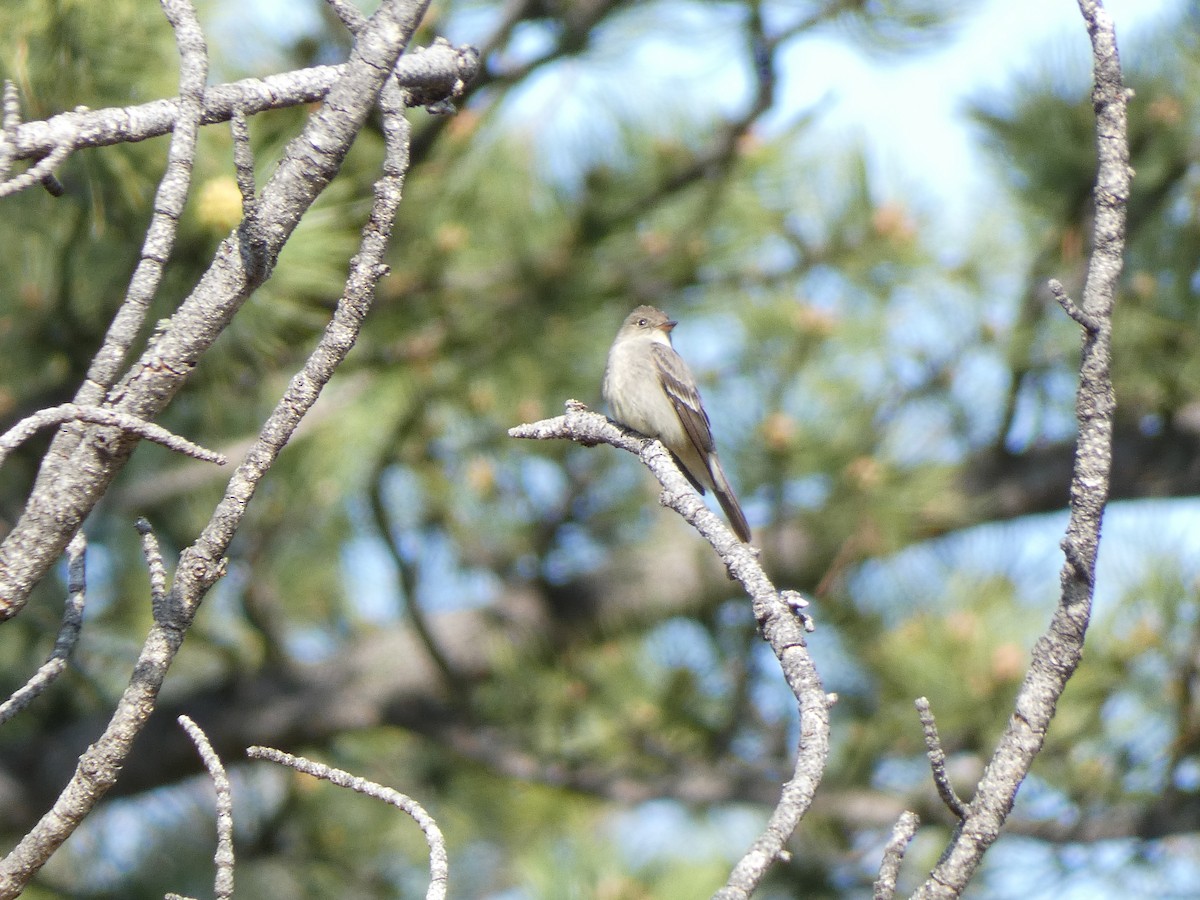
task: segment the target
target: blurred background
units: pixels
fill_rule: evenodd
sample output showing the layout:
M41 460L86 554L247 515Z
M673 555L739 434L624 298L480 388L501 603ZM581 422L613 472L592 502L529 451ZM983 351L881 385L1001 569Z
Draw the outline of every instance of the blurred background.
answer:
M1055 276L1079 299L1087 256L1095 159L1088 39L1075 3L817 0L446 0L434 4L417 39L476 43L485 65L456 116L415 111L412 165L380 295L357 346L263 486L113 795L45 868L29 898L207 895L212 877L212 788L172 717L186 711L206 730L234 774L238 897L421 897L428 878L425 846L413 822L371 802L241 756L251 742L302 752L412 794L437 817L451 845L451 897L496 900L691 898L710 895L761 829L794 762L795 705L742 597L706 544L658 503L652 478L626 453L508 439L507 427L559 413L569 397L598 407L605 350L634 305L653 302L680 321L674 343L699 378L722 454L775 584L813 597L812 652L835 705L832 758L813 808L757 897L868 897L890 826L905 807L922 814L900 886L912 887L936 861L953 825L932 790L913 698L930 697L959 790L969 797L1056 600L1072 446L1079 335L1044 287ZM1128 83L1134 180L1126 264L1115 324L1116 459L1088 648L1007 828L973 885L971 897L1200 897L1200 604L1200 353L1198 349L1200 14L1191 2L1113 2ZM61 172L66 197L31 191L4 201L0 224L0 428L72 396L132 273L167 146L162 139L76 154ZM150 518L171 561L208 520L228 473L143 445L88 523L89 608L71 672L0 734L0 830L8 847L48 808L119 697L151 617L134 519ZM251 298L161 421L173 431L238 458L330 317L363 223L382 154L375 122L289 244L272 279ZM18 83L28 120L176 94L174 39L156 3L11 0L0 9L0 74ZM201 2L215 83L345 59L349 36L320 2ZM241 214L227 127L206 128L179 244L149 322L171 314ZM22 685L52 647L66 587L59 571L0 637L0 695ZM249 124L261 184L308 111L260 114ZM0 530L17 518L48 435L9 459L0 482Z

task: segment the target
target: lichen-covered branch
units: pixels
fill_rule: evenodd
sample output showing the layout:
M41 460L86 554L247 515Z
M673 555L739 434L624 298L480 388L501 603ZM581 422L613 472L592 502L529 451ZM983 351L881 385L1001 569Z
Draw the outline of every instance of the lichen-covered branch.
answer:
M965 814L965 806L954 790L946 770L945 757L930 704L926 697L920 697L914 702L923 728L927 753L934 782L940 797L956 818L962 819Z
M192 740L212 780L216 798L217 846L214 855L215 870L214 893L215 900L228 900L233 896L234 878L233 823L232 810L232 788L224 767L202 729L185 714L177 718L180 725Z
M445 841L437 822L418 801L395 790L335 768L268 747L252 746L246 750L249 758L269 760L385 802L407 813L422 830L430 851L430 881L425 900L444 900L447 891L449 868Z
M123 414L103 407L85 406L68 403L42 410L18 422L0 437L0 465L9 453L41 429L69 422L81 422L113 427L137 435L175 451L202 461L225 465L228 459L222 454L202 447L174 434L162 427L128 414Z
M661 442L645 438L614 423L575 401L568 401L566 415L510 428L509 436L532 439L568 439L587 446L605 443L638 455L663 486L660 502L678 513L706 539L751 598L753 611L762 633L780 663L785 679L798 701L800 716L800 738L793 776L783 785L781 795L764 831L735 866L725 886L714 896L720 900L743 900L751 895L771 865L785 853L784 845L811 804L827 761L829 750L829 708L832 698L826 694L806 645L805 634L812 627L810 619L799 611L794 592L777 590L762 570L756 549L740 542L688 483Z
M905 853L920 824L919 816L910 811L904 811L897 820L885 849L880 867L880 873L874 885L873 900L890 900L895 894L900 867Z
M308 208L337 172L346 153L389 78L398 60L426 6L422 2L401 3L396 0L383 4L358 35L350 57L324 95L324 101L297 138L290 143L276 171L258 197L255 233L262 237L261 251L246 259L239 228L222 242L210 268L171 318L162 325L142 355L108 393L103 405L148 421L162 411L187 380L198 361L219 336L256 286L268 277L283 246ZM137 439L101 428L63 429L47 453L21 517L0 545L0 621L18 613L34 584L40 580L129 457ZM431 82L452 91L473 73L474 56L440 44L430 50L451 65L452 77ZM430 81L405 90L410 102L430 102ZM226 118L236 108L247 114L250 105L241 101L225 110ZM207 104L217 89L208 89L204 96ZM415 70L428 75L428 66L423 63Z
M131 678L105 731L80 758L74 774L52 807L0 864L0 900L16 896L114 783L133 742L153 710L164 679L206 592L224 572L224 555L258 485L355 342L385 267L381 262L391 231L406 169L409 132L399 104L391 103L384 128L387 153L359 250L351 262L344 293L325 332L303 367L295 376L236 471L210 521L195 542L182 553L171 587L163 595L160 577L153 578L154 620ZM258 218L272 259L322 187L333 177L422 16L426 3L384 2L359 33L342 80L330 90L325 103L289 148L275 175L262 192ZM94 428L78 436L76 446L55 456L52 446L25 514L0 550L0 615L14 613L41 572L44 549L31 549L29 541L40 539L51 545L63 533L69 534L104 490L132 448L132 442L109 439ZM253 286L235 235L225 240L209 273L106 401L122 413L147 418L166 404ZM156 552L147 527L147 560L154 573Z
M1008 726L942 858L915 895L920 898L960 897L1011 811L1018 790L1043 743L1060 695L1079 663L1090 618L1101 521L1108 495L1115 402L1110 375L1112 314L1125 243L1125 209L1131 182L1126 122L1127 93L1123 83L1113 22L1099 0L1078 0L1092 44L1094 81L1093 99L1097 120L1098 171L1095 191L1094 238L1082 304L1076 305L1059 288L1059 302L1084 331L1076 409L1079 430L1070 493L1070 516L1062 547L1066 558L1061 573L1061 596L1049 627L1034 647L1032 663L1017 697Z
M111 322L102 346L92 359L86 380L76 395L76 403L98 404L118 377L160 284L165 266L173 251L179 222L188 194L195 157L208 70L207 46L196 13L189 0L163 0L163 9L173 28L180 57L179 115L174 124L165 169L156 193L152 216L144 237L138 263L131 278L124 301Z
M14 126L12 140L0 145L0 158L9 153L12 160L41 159L61 147L76 150L137 142L171 133L180 115L181 98L169 98L128 107L65 112L43 121L28 122ZM239 110L244 116L320 102L347 73L347 64L317 66L301 70L211 86L205 89L200 119L201 126L227 122ZM394 67L397 85L436 99L451 96L474 77L479 59L473 47L454 47L440 40L427 48L418 48L401 58Z
M68 579L68 596L60 629L50 656L26 684L12 694L9 699L0 705L0 726L25 708L60 676L80 635L86 596L86 539L81 531L74 536L67 549Z

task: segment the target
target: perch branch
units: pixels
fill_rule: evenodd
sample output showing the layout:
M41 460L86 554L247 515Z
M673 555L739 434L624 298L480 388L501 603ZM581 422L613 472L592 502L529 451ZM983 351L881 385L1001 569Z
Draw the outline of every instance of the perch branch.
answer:
M829 754L829 707L833 699L826 694L806 646L805 635L812 622L799 611L793 592L779 592L765 575L754 549L738 541L720 518L709 510L681 473L662 444L621 427L575 401L568 401L565 415L509 429L511 437L534 439L568 439L587 446L605 443L638 455L663 486L660 502L677 512L706 539L751 598L753 611L763 635L779 661L788 684L797 699L800 712L800 736L794 775L783 785L781 796L769 819L767 827L733 869L726 885L714 897L718 900L744 900L751 895L772 863L786 853L784 845L811 804Z

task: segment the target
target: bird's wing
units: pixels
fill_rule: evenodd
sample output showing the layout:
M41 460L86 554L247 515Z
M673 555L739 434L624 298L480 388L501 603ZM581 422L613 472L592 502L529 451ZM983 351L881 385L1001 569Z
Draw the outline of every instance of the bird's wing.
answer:
M650 347L661 384L672 404L686 433L702 459L706 461L715 446L708 417L704 409L693 379L683 359L670 347L663 344L655 343Z

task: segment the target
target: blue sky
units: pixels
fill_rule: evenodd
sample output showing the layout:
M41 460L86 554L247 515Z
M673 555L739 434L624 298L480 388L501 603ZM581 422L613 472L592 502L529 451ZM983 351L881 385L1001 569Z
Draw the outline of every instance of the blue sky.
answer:
M1026 71L1036 64L1054 64L1077 70L1083 85L1090 79L1088 35L1074 0L990 0L966 17L941 46L906 57L867 57L845 43L826 36L805 40L792 50L785 106L804 107L826 98L825 127L833 132L863 138L879 187L886 193L902 196L918 191L944 203L953 220L971 216L968 200L986 192L986 174L963 111L966 100L988 89L1003 89L1014 73ZM1115 23L1124 61L1130 62L1131 35L1183 8L1184 0L1109 0L1105 4Z
M965 200L986 189L986 180L964 111L965 100L989 88L1004 89L1014 74L1048 61L1075 67L1083 84L1089 79L1087 35L1075 0L981 0L938 45L911 54L870 56L829 32L795 42L786 56L781 86L783 99L776 121L820 104L822 125L831 136L864 143L883 198L925 196L944 208L957 228L973 211ZM588 52L611 64L592 84L567 61L522 90L516 112L537 135L536 144L552 169L579 165L580 158L603 153L604 132L592 101L602 95L606 104L654 107L658 90L664 96L703 83L719 94L723 89L722 51L716 45L689 43L687 12L681 13L679 33L662 34L662 19L637 20L637 11L624 17L633 24L615 29ZM254 5L226 3L216 17L213 36L240 58L269 65L270 48L280 42L290 42L320 26L319 0L301 5L289 0L270 0ZM1105 0L1116 25L1124 59L1130 60L1130 37L1151 24L1182 9L1188 0ZM446 23L448 39L457 42L480 41L503 6L498 2L492 7L482 3L471 13ZM518 51L536 52L547 36L529 28L516 34ZM634 70L641 83L632 90L620 81ZM357 1L370 9L370 0Z

